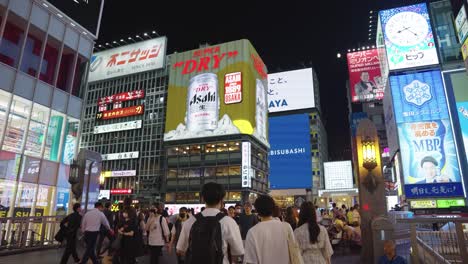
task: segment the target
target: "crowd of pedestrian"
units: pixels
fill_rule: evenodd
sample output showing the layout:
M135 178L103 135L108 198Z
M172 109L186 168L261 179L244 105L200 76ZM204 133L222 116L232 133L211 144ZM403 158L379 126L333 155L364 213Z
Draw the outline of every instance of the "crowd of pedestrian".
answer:
M197 215L192 208L180 207L178 214L169 216L162 203L155 203L146 211L132 205L132 199L125 199L118 212L112 212L109 204L96 203L94 209L88 211L82 217L80 204L74 204L73 212L62 221L61 226L66 235L67 245L60 263L65 264L71 255L76 263L86 263L90 258L93 264L100 263L104 255L112 256L112 264L135 264L138 257L149 254L151 264L158 263L164 251L163 247L167 247L167 254L176 254L178 264L210 263L221 264L244 263L248 264L267 263L329 263L333 252L327 230L318 223L317 208L310 202L304 202L300 208L292 207L283 212L269 195L260 195L253 204L246 202L225 209L224 198L226 193L221 184L207 183L202 188L201 195L205 205ZM77 233L80 229L83 234L86 247L83 257L79 258L76 250Z

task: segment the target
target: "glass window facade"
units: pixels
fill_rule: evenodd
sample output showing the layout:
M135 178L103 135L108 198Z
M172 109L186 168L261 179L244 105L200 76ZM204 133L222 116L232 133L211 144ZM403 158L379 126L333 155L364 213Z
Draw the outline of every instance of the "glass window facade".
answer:
M28 135L26 139L26 144L24 154L36 157L40 157L42 154L45 138L45 134L49 117L50 109L46 107L42 106L38 104L34 104L29 124Z
M24 49L23 56L20 68L21 71L26 73L36 78L39 71L39 69L42 49L45 37L45 33L32 24L31 23L28 33Z
M3 36L1 36L0 51L0 62L1 62L15 68L18 66L19 59L22 45L24 41L25 31L27 23L24 19L18 16L12 12L8 12L7 21L4 31Z
M22 152L25 140L26 133L26 129L28 124L32 103L32 102L17 96L14 96L11 104L10 111L7 122L7 127L5 132L4 139L2 146L2 149L18 153Z

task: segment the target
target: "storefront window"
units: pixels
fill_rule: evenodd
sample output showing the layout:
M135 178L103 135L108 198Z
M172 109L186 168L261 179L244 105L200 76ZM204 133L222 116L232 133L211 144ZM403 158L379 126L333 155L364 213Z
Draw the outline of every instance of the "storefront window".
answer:
M239 192L229 192L227 198L227 200L232 201L240 201L241 199L241 193Z
M238 142L229 142L229 151L240 151L240 143Z
M23 182L36 183L38 182L40 167L41 160L39 159L27 156L24 156L24 160L22 164L22 167L20 177L20 181Z
M9 115L7 123L7 128L5 134L3 145L3 150L7 150L19 153L21 153L24 143L25 134L25 130L27 127L28 117L30 113L31 102L18 96L14 96Z
M34 215L37 216L53 215L52 209L53 208L55 208L55 196L55 190L56 188L51 186L39 185L38 190L36 206Z
M216 176L228 176L229 174L229 169L228 167L220 166L222 167L217 167L216 170Z
M42 106L38 104L34 104L30 122L28 135L26 140L25 153L26 155L30 155L36 157L41 157L47 123L49 118L49 114L50 110L46 107Z
M84 98L84 93L85 89L84 88L84 83L85 85L84 79L86 75L87 66L88 64L88 60L83 56L78 54L78 58L77 63L75 69L75 75L73 83L72 91L72 95L82 98Z
M56 111L52 111L47 132L47 136L46 138L45 145L44 158L53 161L58 161L60 151L62 133L64 130L65 116Z
M78 140L78 135L80 122L78 119L70 118L72 117L67 117L67 122L65 132L64 146L63 150L62 163L67 164L67 165L71 164L75 156L77 148Z
M15 205L14 212L14 216L17 217L29 216L30 213L32 208L34 199L35 199L36 191L37 184L25 183L21 182L19 183L18 184L18 188Z
M15 153L4 151L0 151L0 178L15 181L18 174L20 164L21 160L21 155Z
M240 166L230 166L229 169L229 175L232 176L236 176L241 175L241 170Z
M0 45L0 61L6 64L16 68L18 64L21 48L24 41L24 33L26 26L27 22L23 19L11 12L8 13L7 21L2 38Z
M43 43L45 37L45 33L41 30L36 27L32 23L30 25L23 54L20 70L32 76L36 76L39 70L41 52Z
M7 217L8 211L8 209L11 205L13 201L12 200L14 196L15 189L16 183L15 181L4 180L0 180L0 218L5 217Z
M58 170L59 164L54 162L43 160L42 163L40 172L39 183L41 184L55 186L57 182Z
M60 42L55 39L49 35L48 37L44 55L42 63L41 70L39 77L39 79L52 85L53 85L55 72L57 67L57 63L60 49Z
M57 82L57 87L62 90L65 91L69 91L69 87L71 87L71 84L73 76L73 66L75 56L75 52L70 48L66 46L64 46L61 59L58 79Z
M68 207L70 195L70 190L67 188L62 188L58 187L57 190L56 200L55 215L59 216L63 216L67 215L68 211ZM53 211L52 214L54 213Z
M1 90L0 91L0 139L3 137L4 125L5 124L7 119L6 117L6 113L11 96L11 94L5 91Z

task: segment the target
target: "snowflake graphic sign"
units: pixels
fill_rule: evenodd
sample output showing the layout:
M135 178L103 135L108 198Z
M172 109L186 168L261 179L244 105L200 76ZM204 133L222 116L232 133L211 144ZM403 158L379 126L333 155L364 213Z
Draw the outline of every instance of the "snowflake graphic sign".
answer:
M409 84L403 87L404 97L405 95L405 100L409 103L411 103L419 107L421 106L432 99L431 88L429 84L422 82L418 80L414 80Z

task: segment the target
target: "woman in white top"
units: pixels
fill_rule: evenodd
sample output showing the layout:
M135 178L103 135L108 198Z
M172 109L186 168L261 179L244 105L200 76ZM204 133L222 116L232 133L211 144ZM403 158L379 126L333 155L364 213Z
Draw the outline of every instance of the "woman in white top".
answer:
M310 202L304 202L301 207L299 218L299 227L295 229L294 234L301 250L304 262L304 264L331 264L331 256L333 252L327 231L323 226L317 224L315 206Z
M162 247L166 244L167 238L170 233L166 219L163 218L162 215L158 214L156 210L152 209L150 212L150 216L146 224L145 231L149 232L148 239L148 243L150 250L150 264L159 264L159 256L161 255Z
M274 211L275 203L273 199L270 196L262 195L256 199L254 206L257 211L261 221L250 229L248 231L245 243L245 247L244 264L273 264L278 263L285 264L289 264L288 235L288 231L291 238L294 239L291 226L280 221L274 220L272 216Z

